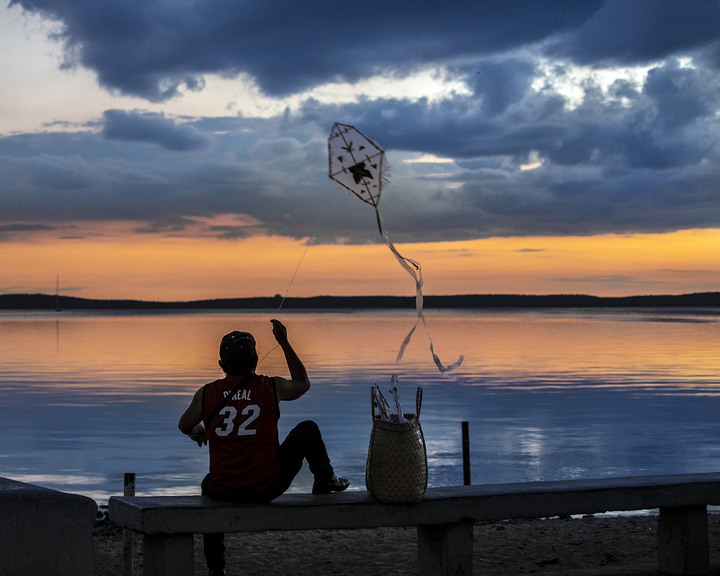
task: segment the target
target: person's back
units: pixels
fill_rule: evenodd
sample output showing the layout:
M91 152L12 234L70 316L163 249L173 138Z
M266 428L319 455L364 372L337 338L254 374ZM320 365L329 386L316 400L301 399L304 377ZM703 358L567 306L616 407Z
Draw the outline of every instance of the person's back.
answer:
M220 500L255 502L272 500L286 491L306 460L314 477L313 493L320 494L343 491L350 485L348 481L335 475L318 427L313 421L304 421L294 427L283 442L279 444L277 424L280 414L277 402L295 400L309 390L310 384L305 367L289 343L285 326L277 320L272 320L274 336L283 351L290 374L290 379L254 374L258 361L254 337L246 332L233 332L222 338L220 349L220 365L226 377L205 385L196 392L189 406L180 418L178 428L200 446L209 443L210 469L202 482L202 493ZM223 534L205 534L205 556L211 575L225 574Z
M243 491L260 492L279 482L281 471L277 452L279 446L277 425L279 416L279 410L273 381L267 376L252 374L237 391L232 393L245 377L232 375L208 384L204 388L203 416L210 446L210 466L207 492L213 496L231 498ZM219 405L229 394L233 395L220 412L209 421L214 407Z

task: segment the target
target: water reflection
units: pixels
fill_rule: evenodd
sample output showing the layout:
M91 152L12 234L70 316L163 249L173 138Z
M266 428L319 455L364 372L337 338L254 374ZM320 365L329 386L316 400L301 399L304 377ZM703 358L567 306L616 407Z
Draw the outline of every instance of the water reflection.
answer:
M720 469L720 452L714 440L720 435L716 417L720 402L720 355L716 354L720 327L718 311L526 311L428 312L436 353L445 360L464 354L466 361L450 380L436 372L425 335L417 331L400 364L394 362L400 344L415 320L412 312L303 313L284 315L292 341L311 373L314 388L299 401L282 404L281 434L305 417L319 421L335 465L359 489L364 489L364 467L370 428L370 385L375 381L383 385L397 372L410 409L416 385L425 387L422 422L427 440L431 485L459 484L462 480L460 421L470 421L473 482L501 482L634 474L696 472ZM249 330L256 335L263 373L286 375L283 357L271 336L270 314L138 314L65 312L58 314L8 313L0 314L0 415L5 424L0 475L89 495L101 501L122 489L123 472L138 473L138 493L194 493L207 467L207 450L197 448L176 430L177 419L197 387L221 375L216 359L219 337L234 329ZM311 480L305 470L293 489L308 491Z

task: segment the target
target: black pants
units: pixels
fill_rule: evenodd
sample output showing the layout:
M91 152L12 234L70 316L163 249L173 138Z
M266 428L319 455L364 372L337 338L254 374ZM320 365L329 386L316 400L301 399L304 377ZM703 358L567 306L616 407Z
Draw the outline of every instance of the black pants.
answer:
M308 463L309 468L315 479L324 480L331 478L334 473L326 448L319 429L316 423L312 421L305 421L300 423L291 430L285 440L279 447L278 457L280 462L281 474L281 482L267 490L250 492L244 491L227 500L239 502L268 502L276 498L285 492L301 469L305 459ZM204 534L204 551L207 565L210 570L220 570L225 568L225 557L224 534ZM202 494L211 496L206 490L208 475L202 482Z

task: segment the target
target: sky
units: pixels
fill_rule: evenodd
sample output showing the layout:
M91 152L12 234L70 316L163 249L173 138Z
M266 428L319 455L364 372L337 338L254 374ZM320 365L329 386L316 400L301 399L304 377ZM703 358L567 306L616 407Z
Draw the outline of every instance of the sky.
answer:
M713 0L573 0L453 2L369 2L365 3L227 0L4 0L0 16L0 293L55 292L81 297L180 300L252 296L415 295L415 284L383 243L372 208L337 187L328 177L328 137L335 122L353 125L384 149L390 170L379 206L388 235L403 255L421 262L426 294L506 293L624 295L720 291L720 2Z

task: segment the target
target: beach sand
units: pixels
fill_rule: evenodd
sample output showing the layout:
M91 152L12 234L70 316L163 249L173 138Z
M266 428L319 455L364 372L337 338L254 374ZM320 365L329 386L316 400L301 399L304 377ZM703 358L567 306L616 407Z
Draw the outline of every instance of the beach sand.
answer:
M482 523L475 526L473 574L483 576L534 575L637 576L656 574L656 540L657 516L614 517L588 517L566 519L544 519ZM368 530L279 532L227 535L228 576L271 576L278 575L309 576L335 575L348 576L392 576L418 575L416 529L384 528ZM95 534L96 576L117 576L122 574L122 534L116 527L106 526ZM720 514L710 514L709 521L711 574L720 576ZM207 575L202 552L202 538L195 536L195 575ZM134 575L142 575L142 536L135 536Z

